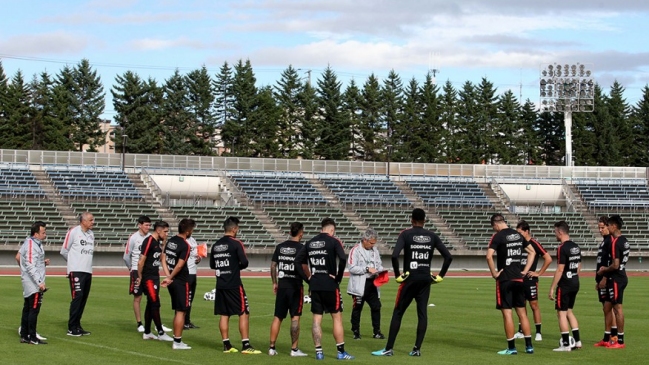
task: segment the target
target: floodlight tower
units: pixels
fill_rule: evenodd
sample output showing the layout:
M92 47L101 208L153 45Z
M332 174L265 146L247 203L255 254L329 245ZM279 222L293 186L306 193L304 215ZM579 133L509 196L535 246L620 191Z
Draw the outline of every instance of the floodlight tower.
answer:
M565 166L573 166L572 155L572 112L594 112L594 97L595 85L592 73L592 64L555 64L542 64L540 70L540 112L563 112L564 116L566 147Z

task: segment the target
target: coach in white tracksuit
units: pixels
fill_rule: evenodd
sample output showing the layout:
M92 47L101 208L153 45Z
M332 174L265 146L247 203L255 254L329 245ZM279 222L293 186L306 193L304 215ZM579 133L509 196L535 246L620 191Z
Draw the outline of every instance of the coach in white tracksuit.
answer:
M378 250L375 246L378 238L376 231L369 227L365 232L360 242L351 249L348 258L348 265L350 276L347 289L347 293L351 295L353 299L353 306L351 318L352 331L354 335L354 339L360 339L360 318L364 303L367 302L370 307L373 330L373 337L381 339L385 338L380 329L380 311L381 305L379 289L375 286L374 281L376 277L383 269L381 258Z
M84 330L81 325L81 320L90 291L92 279L92 264L94 249L94 234L91 229L94 224L94 216L88 212L83 212L80 217L80 225L73 228L68 231L63 245L60 252L63 257L67 262L67 272L70 284L71 294L72 298L70 308L67 335L77 337L84 335L90 335L90 332Z
M19 250L20 262L21 279L23 290L24 304L22 313L20 333L22 343L39 344L46 344L45 342L38 339L36 333L37 321L41 306L43 294L46 289L45 282L46 266L50 261L45 259L45 253L42 244L46 237L46 223L38 221L31 226L31 236L26 239Z

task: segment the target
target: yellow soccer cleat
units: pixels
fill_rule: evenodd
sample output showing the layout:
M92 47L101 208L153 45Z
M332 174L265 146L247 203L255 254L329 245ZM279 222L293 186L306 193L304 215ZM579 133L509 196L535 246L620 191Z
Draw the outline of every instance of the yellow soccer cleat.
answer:
M437 275L431 275L433 281L432 284L440 283L444 280L443 279L441 276Z
M408 271L403 273L398 277L397 276L396 281L397 283L401 283L406 280L409 276L410 275Z
M236 353L240 352L236 349L237 348L231 347L228 349L224 347L224 348L223 352L226 353Z
M244 354L260 354L263 353L259 350L257 350L252 347L248 347L248 348L242 350L241 353Z

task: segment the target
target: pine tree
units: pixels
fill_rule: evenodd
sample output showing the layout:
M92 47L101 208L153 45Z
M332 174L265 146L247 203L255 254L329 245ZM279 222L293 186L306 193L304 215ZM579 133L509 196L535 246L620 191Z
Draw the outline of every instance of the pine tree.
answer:
M290 65L287 69L282 72L281 78L274 87L274 98L276 99L280 113L278 121L278 128L277 141L280 152L279 156L292 159L297 157L299 153L298 146L299 142L298 137L300 126L300 120L303 113L299 99L302 86L297 70Z
M5 99L5 114L4 122L0 127L0 147L6 149L30 149L32 145L32 134L30 108L31 93L28 86L25 82L22 72L18 70L11 80L7 87Z
M507 90L505 93L499 96L497 106L497 119L493 125L492 144L490 147L495 160L500 164L521 164L524 160L523 152L522 150L525 144L522 138L522 126L520 121L521 107L519 103L511 90Z
M352 78L343 95L343 109L350 121L351 141L351 155L352 160L358 160L362 159L363 153L362 146L361 121L360 117L361 111L361 93L356 83Z
M521 108L520 117L520 123L522 131L521 136L521 140L522 163L528 165L541 164L544 162L540 158L541 143L542 139L537 130L535 129L537 125L537 119L539 118L539 114L537 113L535 104L528 99L527 99Z
M421 119L422 131L415 137L421 140L421 147L419 151L415 150L414 155L419 156L419 161L432 163L433 162L441 163L446 162L443 152L443 143L448 137L448 132L444 127L441 120L442 106L440 97L438 96L439 88L434 82L433 76L429 72L419 90L418 96L421 113Z
M54 83L47 72L42 72L39 79L35 76L30 86L32 98L30 104L31 110L30 114L31 118L32 132L32 145L31 149L40 150L54 150L63 151L75 149L71 142L67 137L69 127L64 125L61 120L55 117L53 109L54 105L54 100L53 88Z
M497 143L495 137L499 132L497 127L498 121L498 100L493 83L489 82L486 78L482 78L481 82L476 89L476 100L477 106L476 113L470 121L471 131L468 135L469 145L477 147L473 156L473 163L497 162L496 156L494 152L494 147Z
M400 125L403 111L403 88L401 80L397 73L392 69L384 81L381 90L381 102L382 106L381 113L381 122L384 132L379 136L378 149L382 151L381 159L385 160L387 156L389 146L391 145L397 159L402 153L398 152L399 144L392 140L392 136L395 130L402 129Z
M251 156L250 144L254 137L251 128L251 117L257 98L257 89L255 85L256 79L249 59L244 63L240 59L233 69L235 73L232 86L233 104L222 130L222 139L225 144L231 148L231 154L238 156Z
M632 130L634 138L632 154L633 158L632 165L640 167L649 167L649 85L646 85L642 90L642 98L637 103L633 109L631 118L632 122Z
M191 154L198 155L214 155L214 144L213 140L215 133L217 121L213 110L214 96L212 81L206 67L204 66L199 70L192 71L184 78L187 85L188 110L190 117L188 135L190 142Z
M0 59L0 128L5 123L6 111L6 107L5 105L6 101L8 81L1 61Z
M393 151L389 158L393 161L402 162L409 161L407 162L423 161L421 154L423 148L427 146L426 142L421 139L425 129L421 119L421 110L419 100L419 84L413 77L409 82L404 91L403 105L398 123L394 125L391 141L392 141Z
M317 129L319 124L318 107L319 103L316 91L309 83L305 82L298 98L299 100L299 105L302 111L299 122L299 133L297 137L298 142L297 147L299 152L299 156L303 159L314 159L315 157L314 153L315 147L319 139Z
M331 67L327 67L317 83L318 86L317 91L319 101L318 122L319 139L316 143L315 150L315 155L322 159L331 160L345 160L349 157L351 142L351 134L349 120L342 112L342 105L341 84Z
M186 84L178 69L176 69L173 75L165 81L164 88L164 100L162 106L163 115L164 145L164 151L166 154L181 155L190 155L193 151L192 142L195 137L194 130L191 125L192 124L191 117L189 113L189 104L187 96L188 92Z
M474 134L480 133L481 128L477 127L478 112L477 93L476 87L469 80L463 84L462 88L458 93L458 107L456 116L457 120L455 132L453 136L457 149L457 155L456 162L464 164L470 164L481 163L484 157L482 148L485 140L485 136L475 136Z
M533 129L537 132L539 149L541 164L549 165L560 165L564 164L565 148L565 129L563 121L563 114L559 113L554 113L544 112L539 114L535 122Z
M618 159L608 161L614 166L633 166L633 149L634 151L633 142L634 138L632 132L632 127L630 119L630 113L631 109L624 96L625 88L616 80L611 88L610 94L607 100L607 107L612 124L611 127L614 131L612 135L614 138L614 143L618 146L619 150L617 154Z
M380 161L380 149L381 143L379 140L383 129L381 119L381 91L378 78L372 73L364 83L360 101L359 134L359 139L355 144L361 155L361 160L368 161Z
M100 127L100 116L103 114L105 106L104 91L101 80L96 71L92 69L88 60L84 58L73 70L74 91L73 95L76 102L72 104L73 119L72 120L72 140L80 152L86 144L89 151L95 151L95 147L105 144L105 136Z
M444 140L442 141L441 148L446 163L457 163L461 162L461 153L463 134L458 115L460 107L459 104L458 93L450 81L447 81L442 88L442 94L440 100L440 121L442 128L446 131Z
M75 110L79 110L78 100L75 96L75 87L74 73L73 69L66 65L57 75L54 83L52 95L52 111L53 117L64 127L63 132L65 137L69 143L70 150L78 150L79 146L75 144L73 136L75 132Z
M277 138L279 131L279 121L281 113L280 109L276 104L273 94L273 90L269 85L258 90L255 105L251 117L250 127L253 134L250 157L277 158L280 154L279 144Z
M232 69L226 61L225 61L213 82L213 87L215 95L215 100L214 105L217 134L215 141L217 146L221 146L225 149L224 141L222 135L222 129L228 119L233 108L234 96L232 89L233 85L233 80Z

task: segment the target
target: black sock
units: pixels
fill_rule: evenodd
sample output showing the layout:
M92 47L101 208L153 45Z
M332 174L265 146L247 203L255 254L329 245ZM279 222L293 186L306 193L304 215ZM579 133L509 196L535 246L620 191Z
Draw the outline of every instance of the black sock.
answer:
M344 346L344 342L341 343L336 345L338 352L341 353L345 352Z
M274 350L276 349L275 345L271 345L270 344L269 349Z
M526 347L532 347L532 341L531 336L525 336L524 339L525 339L525 343Z
M520 323L518 325L518 332L520 333L524 332L522 330L522 327Z
M315 352L318 353L322 353L323 351L321 346L316 346L315 348Z
M173 339L175 343L180 343L182 338L183 337L175 337L174 335Z
M143 326L143 323L140 321L137 322L137 327L142 326Z
M624 344L624 334L623 332L618 334L618 343L620 344Z
M243 349L247 349L247 348L251 347L249 339L242 339L242 347Z
M160 336L164 334L165 334L165 332L161 330L158 330L158 335Z
M576 342L580 341L580 335L579 328L574 328L576 329L572 329L572 334Z
M611 336L617 336L618 334L618 330L616 326L612 327L611 328Z
M232 348L232 346L229 340L230 339L224 339L223 341L224 347L226 350L230 350L228 349Z
M561 335L562 339L562 343L563 347L570 347L569 338L569 332L562 332Z
M536 323L538 324L535 324L536 329L536 333L539 334L541 334L541 323Z
M513 338L508 340L507 339L508 345L508 349L513 350L511 349L515 349L515 339Z
M604 333L603 341L607 342L610 341L611 333L606 331Z
M298 351L298 348L296 347L294 348L290 349L294 352Z

